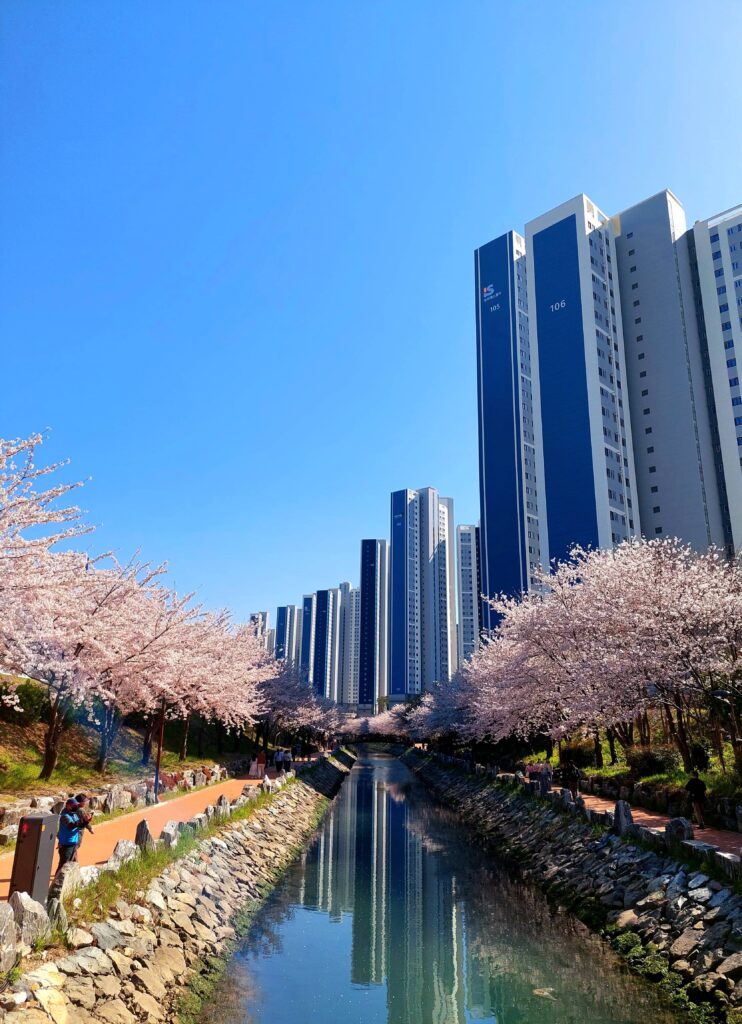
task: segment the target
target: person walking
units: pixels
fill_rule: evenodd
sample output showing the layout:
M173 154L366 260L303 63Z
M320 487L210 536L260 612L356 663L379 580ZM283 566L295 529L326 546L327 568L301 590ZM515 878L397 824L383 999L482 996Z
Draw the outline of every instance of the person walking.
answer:
M74 798L78 806L78 814L81 826L80 835L78 843L78 849L81 844L83 836L83 830L87 830L90 834L94 834L91 822L92 822L93 814L88 805L89 799L87 793L80 793Z
M290 747L284 753L283 762L284 770L287 772L291 770L292 764L292 752Z
M261 749L257 756L257 761L258 777L262 779L265 775L266 769L266 755L265 750Z
M65 864L76 860L82 828L82 823L78 811L78 806L75 798L71 797L66 800L63 810L59 817L58 844L59 860L57 874Z
M282 748L278 748L275 753L275 769L278 774L283 768L284 756L284 752Z
M705 823L704 810L706 802L706 785L704 781L700 779L698 771L694 770L690 780L686 783L685 788L689 795L692 805L693 813L695 816L699 830L705 830L706 826Z
M570 792L574 801L578 799L579 791L580 773L576 765L570 760L565 763L562 772L562 778Z

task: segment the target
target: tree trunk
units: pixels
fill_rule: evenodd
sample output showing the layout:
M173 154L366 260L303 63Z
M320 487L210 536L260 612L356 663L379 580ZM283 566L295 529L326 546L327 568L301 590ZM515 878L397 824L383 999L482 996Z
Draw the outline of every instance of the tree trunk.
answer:
M44 754L42 768L39 778L48 781L51 777L56 767L58 760L66 710L58 694L50 708L48 727L44 737Z
M95 768L99 773L103 773L106 767L109 749L108 738L108 732L104 725L101 734L101 738L99 748L99 753Z
M600 769L604 768L604 763L599 730L595 729L593 733L593 737L595 757L596 767Z
M44 753L42 769L39 778L46 781L50 780L56 767L59 755L59 742L48 742L48 734L45 738Z
M151 757L155 728L155 719L150 717L147 720L143 739L141 764L145 766L149 765Z
M609 748L612 766L616 765L618 761L615 744L615 734L612 728L608 728L606 732Z
M179 754L179 761L185 761L187 754L187 750L189 730L190 720L190 714L184 719L183 724L180 747Z
M222 755L224 751L224 728L222 722L216 722L216 747L218 755Z
M691 773L693 769L692 759L684 717L680 695L676 694L674 699L674 703L676 714L676 720L674 720L670 708L668 718L671 723L675 734L674 738L683 762L684 769L687 773Z
M202 759L203 755L205 725L203 718L199 718L199 726L197 734L197 757Z

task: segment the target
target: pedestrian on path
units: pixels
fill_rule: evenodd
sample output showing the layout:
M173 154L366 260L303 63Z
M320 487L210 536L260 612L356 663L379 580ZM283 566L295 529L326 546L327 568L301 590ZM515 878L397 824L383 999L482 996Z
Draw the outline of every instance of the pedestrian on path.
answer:
M686 784L685 789L689 794L693 810L699 830L705 830L704 808L706 803L706 785L704 781L700 779L698 771L693 771L691 779Z
M281 771L283 767L284 757L284 752L282 748L278 748L275 753L275 767L277 772Z
M580 772L576 765L570 760L564 764L562 771L562 778L570 792L574 801L578 798L579 792Z
M285 771L290 771L292 766L292 753L289 747L284 753L283 763Z
M258 754L257 759L258 777L262 779L265 775L266 767L266 756L265 752L262 748Z
M83 830L87 830L91 834L95 834L91 824L93 815L88 806L88 795L85 793L80 793L74 798L78 806L78 814L81 824L80 837L78 843L78 850L82 841L83 835Z
M77 801L71 797L66 801L60 816L58 836L59 863L57 872L67 863L77 860L78 849L83 826L78 811Z

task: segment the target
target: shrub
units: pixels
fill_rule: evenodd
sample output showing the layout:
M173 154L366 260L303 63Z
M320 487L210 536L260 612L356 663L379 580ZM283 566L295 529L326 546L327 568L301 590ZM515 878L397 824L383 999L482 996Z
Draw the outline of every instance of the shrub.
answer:
M626 760L635 777L641 778L654 775L673 772L678 769L680 762L678 752L673 746L665 745L651 747L641 746L627 749Z
M50 705L48 691L46 687L33 682L24 682L15 687L15 691L20 707L17 708L5 705L0 702L0 720L22 726L29 726L47 719ZM2 686L0 690L0 695L11 693L11 687Z
M593 741L588 739L576 739L562 743L561 750L560 759L562 763L570 761L578 768L586 768L595 766L595 751Z

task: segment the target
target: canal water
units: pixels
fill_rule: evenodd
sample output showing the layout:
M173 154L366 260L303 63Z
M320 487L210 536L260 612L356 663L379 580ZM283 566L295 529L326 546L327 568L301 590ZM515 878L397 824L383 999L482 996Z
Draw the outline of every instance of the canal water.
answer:
M363 751L310 848L292 867L253 923L204 1014L206 1024L462 1024L477 1021L503 1024L643 1024L651 1016L653 1024L670 1024L674 1019L650 986L628 975L601 941L568 916L552 909L538 891L515 880L487 851L471 841L454 817L431 798L399 759Z

